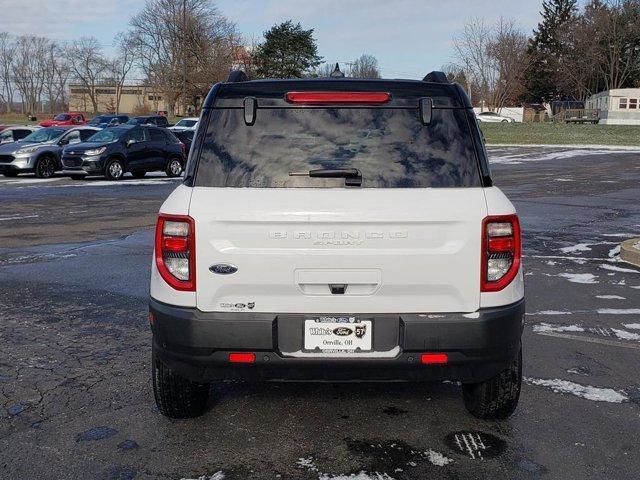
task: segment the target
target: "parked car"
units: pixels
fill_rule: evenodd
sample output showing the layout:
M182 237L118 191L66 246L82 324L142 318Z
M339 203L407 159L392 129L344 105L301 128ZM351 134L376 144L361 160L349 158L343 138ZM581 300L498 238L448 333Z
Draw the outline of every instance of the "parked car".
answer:
M173 131L186 130L191 130L196 131L199 119L200 118L194 117L192 118L184 118L180 120L174 125L168 128Z
M11 143L22 139L29 135L36 130L40 129L42 127L26 125L22 125L20 126L9 126L5 128L0 131L0 144Z
M43 127L60 126L64 126L85 125L87 122L83 113L77 112L70 112L68 113L63 113L56 115L50 120L42 121L39 125Z
M487 111L485 112L481 112L476 115L476 117L479 122L504 123L514 123L516 119L509 118L511 117L502 116L494 112Z
M166 116L156 115L152 115L148 116L141 116L130 118L127 124L130 125L152 125L162 127L167 127L171 126L168 121Z
M93 118L88 124L89 125L104 128L116 126L123 124L125 124L129 121L129 117L126 115L100 115Z
M245 76L233 71L228 82L215 85L207 97L184 180L162 205L157 223L150 292L150 322L153 334L152 379L156 403L161 413L176 418L197 416L207 410L211 382L222 380L309 380L460 381L466 409L479 418L505 418L517 407L522 377L521 337L524 318L524 292L519 221L512 203L493 185L480 131L475 126L473 108L464 90L440 72L432 72L422 81L372 79L295 79L233 82ZM258 100L272 108L256 108Z
M182 174L185 162L184 145L169 131L162 128L138 125L123 125L102 130L81 144L75 145L64 150L62 161L65 171L69 171L73 179L81 179L88 175L103 175L110 180L120 180L126 172L131 172L135 178L142 178L149 171L164 171L170 177L176 177Z
M185 157L188 158L193 140L195 132L194 130L181 130L177 131L171 131L185 146Z
M0 146L0 172L7 176L15 176L19 173L32 172L39 178L48 178L61 169L60 157L64 146L85 141L100 130L94 127L82 126L78 127L62 126L47 127L36 130L21 140Z
M5 129L10 127L10 125L4 125L0 124L0 132L1 132Z

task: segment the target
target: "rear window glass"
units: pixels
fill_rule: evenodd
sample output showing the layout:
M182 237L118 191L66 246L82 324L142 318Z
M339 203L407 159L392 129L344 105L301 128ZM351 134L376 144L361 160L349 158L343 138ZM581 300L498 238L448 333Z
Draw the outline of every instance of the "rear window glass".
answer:
M166 141L166 139L165 135L161 131L154 129L150 129L150 137L151 141Z
M432 123L425 126L420 122L417 108L259 108L254 126L245 125L242 109L213 109L200 154L195 181L195 186L271 188L329 188L344 187L344 178L316 178L289 175L319 169L358 169L362 176L361 188L404 188L477 187L481 186L474 147L465 109L434 109Z

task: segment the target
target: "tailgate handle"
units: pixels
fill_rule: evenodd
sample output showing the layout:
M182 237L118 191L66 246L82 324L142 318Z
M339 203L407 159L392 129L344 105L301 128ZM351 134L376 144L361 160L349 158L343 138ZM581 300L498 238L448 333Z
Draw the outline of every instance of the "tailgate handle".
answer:
M329 286L330 290L333 295L341 295L345 294L347 288L347 284L329 284Z

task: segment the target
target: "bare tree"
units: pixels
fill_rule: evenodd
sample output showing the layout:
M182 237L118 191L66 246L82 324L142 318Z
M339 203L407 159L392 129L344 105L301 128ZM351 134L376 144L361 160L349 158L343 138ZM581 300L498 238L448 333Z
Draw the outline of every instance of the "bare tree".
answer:
M352 63L348 76L356 78L380 78L380 71L378 61L375 56L364 53Z
M492 97L491 104L499 110L509 103L513 105L524 90L523 75L526 70L528 59L527 52L528 38L516 25L514 21L501 18L493 30L491 38L487 45L489 59L491 63L491 67L495 72L495 83L492 87Z
M178 100L183 95L183 101L194 95L204 95L215 82L225 78L233 64L237 47L241 44L241 37L237 34L235 25L218 12L209 0L148 0L142 10L130 22L132 39L136 54L137 64L146 77L149 84L162 94L167 105L170 114L174 114Z
M631 76L638 73L638 65L640 57L640 2L629 0L619 0L609 2L600 8L594 9L596 16L596 23L601 33L600 43L603 60L600 71L606 90L620 88L625 85Z
M499 109L509 102L515 102L522 90L522 76L526 66L527 58L526 54L527 42L527 36L510 20L500 19L496 25L487 25L483 20L477 19L466 23L463 32L455 41L455 50L467 83L467 88L470 92L472 83L476 92L476 103Z
M457 58L464 69L464 73L469 80L477 85L480 97L475 100L482 103L489 103L490 91L496 82L496 73L492 66L489 51L489 46L492 39L492 29L482 19L474 19L465 24L462 34L458 37L454 39L454 46Z
M43 89L47 99L50 113L54 113L57 109L66 110L66 88L69 75L69 70L63 49L53 41L49 41L47 47L42 63L43 73Z
M14 57L12 64L12 72L15 85L22 99L23 109L24 113L34 113L40 110L42 106L41 100L45 81L45 64L47 60L47 52L49 51L50 41L46 38L31 36L21 36L16 39Z
M98 114L98 94L95 87L103 76L107 73L109 65L102 53L102 48L96 38L92 37L83 37L67 47L66 55L71 73L71 75L75 82L83 86L90 101L94 114Z
M7 32L0 32L0 103L4 105L7 113L11 113L14 99L14 94L12 76L12 64L14 59L15 47L15 43Z
M114 106L115 113L119 113L120 105L122 96L123 88L128 77L135 63L135 47L131 36L123 33L119 33L114 42L117 47L117 54L116 58L109 62L109 71L115 86L116 96Z
M329 63L324 63L317 67L313 72L312 76L317 77L326 78L330 77L331 73L334 71L335 67L335 61L334 63L328 62Z

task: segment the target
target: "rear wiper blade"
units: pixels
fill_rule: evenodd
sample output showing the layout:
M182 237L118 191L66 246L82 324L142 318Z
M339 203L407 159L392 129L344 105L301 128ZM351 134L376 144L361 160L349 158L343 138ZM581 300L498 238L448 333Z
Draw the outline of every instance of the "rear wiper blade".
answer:
M290 172L288 176L306 176L318 178L345 178L345 186L361 186L362 182L362 177L361 172L357 169L317 169L306 172Z

